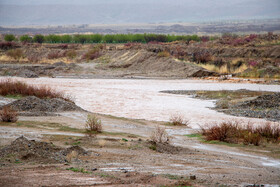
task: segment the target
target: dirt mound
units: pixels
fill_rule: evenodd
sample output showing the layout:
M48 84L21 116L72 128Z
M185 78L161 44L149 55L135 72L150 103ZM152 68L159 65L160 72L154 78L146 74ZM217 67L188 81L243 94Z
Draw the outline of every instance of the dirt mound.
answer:
M28 96L8 104L8 106L10 106L15 110L19 111L20 112L31 112L40 113L45 112L50 113L55 112L74 111L80 111L84 110L82 109L73 103L69 102L59 98L47 99L41 99L37 97L33 96Z
M22 160L26 161L49 163L60 163L67 162L67 160L66 156L73 151L75 151L80 155L86 155L87 153L84 149L78 146L71 147L66 149L64 149L57 147L51 143L41 142L37 142L34 140L29 140L22 136L15 140L9 145L5 147L0 150L0 158L6 160L7 158L9 162L9 160L11 155L17 160Z
M267 109L272 108L279 108L280 106L280 93L273 93L275 94L264 95L260 96L255 99L248 101L245 102L240 105L242 107L246 107L244 108L250 107L259 108L263 108Z
M103 58L110 59L108 63L103 63L97 68L102 69L107 69L122 70L125 74L125 72L135 74L144 74L149 76L166 77L195 77L210 76L214 76L218 74L197 66L193 64L175 60L171 57L158 57L157 53L151 52L144 50L121 50L119 51L113 51L109 52L101 59L97 59L96 62L100 62Z
M273 94L263 95L256 98L252 100L245 101L241 103L236 104L232 106L228 109L223 112L225 112L232 115L259 118L264 118L273 121L280 121L280 93L275 93Z

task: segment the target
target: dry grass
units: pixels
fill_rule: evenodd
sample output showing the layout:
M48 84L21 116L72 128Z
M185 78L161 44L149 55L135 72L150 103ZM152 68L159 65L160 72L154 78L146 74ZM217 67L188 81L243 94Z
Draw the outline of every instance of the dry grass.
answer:
M201 67L207 69L207 70L216 72L222 74L226 74L230 73L228 70L227 65L224 65L220 67L216 66L212 64L197 64Z
M102 123L100 119L94 115L89 115L88 114L86 123L85 125L86 131L91 132L100 132L98 133L102 132Z
M257 126L253 124L249 123L246 125L240 125L240 123L236 121L234 122L230 122L232 121L226 122L225 121L218 124L213 125L206 129L201 127L202 131L202 135L204 135L207 141L217 140L220 141L230 143L242 143L246 145L251 144L258 146L263 142L268 142L279 143L280 141L280 123L276 123L274 124L270 122L265 122L267 123Z
M103 146L104 148L107 143L107 141L103 139L102 139L98 141L99 148L100 146L102 148Z
M77 54L77 52L76 51L72 49L73 50L69 50L66 52L66 56L68 59L72 59L76 58Z
M24 53L23 53L22 49L10 49L12 50L8 50L6 54L8 56L16 60L20 60L19 59L24 57Z
M212 71L222 74L223 74L240 73L248 69L248 66L244 63L239 66L237 66L239 61L240 61L239 59L235 59L235 61L234 59L230 65L230 67L229 69L227 64L225 64L220 67L213 64L197 64L200 66L210 71Z
M0 112L0 118L2 122L16 122L18 119L18 113L14 110L9 107L3 107L2 111L1 109Z
M166 134L165 128L162 128L160 127L158 125L152 133L150 137L150 140L154 143L167 143L169 142L169 138L167 132Z
M243 72L248 69L248 66L246 64L242 64L239 68L235 69L232 73L239 73Z
M70 97L65 95L63 92L59 92L52 89L48 87L44 86L38 87L26 84L26 83L18 81L12 81L11 79L7 79L5 80L1 80L0 83L0 95L6 96L9 95L29 96L35 96L39 98L59 98L63 99L67 101L71 101L71 99Z
M167 51L164 51L160 52L156 55L159 57L169 57L170 55L171 54Z

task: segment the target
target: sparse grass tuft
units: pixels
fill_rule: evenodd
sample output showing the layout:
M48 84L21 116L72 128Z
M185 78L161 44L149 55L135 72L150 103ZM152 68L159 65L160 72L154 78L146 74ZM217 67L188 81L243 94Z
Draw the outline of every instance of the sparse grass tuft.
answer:
M1 109L0 112L0 118L2 122L16 122L18 119L18 113L14 110L9 107L3 107L2 111Z
M88 114L87 119L85 126L87 132L98 132L98 133L102 132L102 123L101 121L97 116L93 115L89 115Z

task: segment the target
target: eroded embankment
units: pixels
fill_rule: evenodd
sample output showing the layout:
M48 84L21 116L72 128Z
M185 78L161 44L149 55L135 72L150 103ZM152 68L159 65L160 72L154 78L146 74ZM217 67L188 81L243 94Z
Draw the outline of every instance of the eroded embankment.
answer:
M263 118L269 120L276 121L280 121L280 93L278 92L275 93L271 92L259 91L255 91L245 90L241 89L241 90L230 91L226 90L218 91L213 91L199 90L195 91L189 90L176 90L162 91L162 93L166 93L184 95L189 95L195 98L202 99L213 99L217 100L214 108L212 109L228 114L236 116L241 116L255 118Z

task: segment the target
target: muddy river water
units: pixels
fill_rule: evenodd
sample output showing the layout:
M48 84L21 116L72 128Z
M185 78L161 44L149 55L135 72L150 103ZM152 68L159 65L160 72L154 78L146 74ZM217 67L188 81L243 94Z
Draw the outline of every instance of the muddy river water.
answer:
M266 85L243 83L224 83L200 80L172 80L138 79L77 79L55 78L36 78L32 79L18 78L14 79L22 80L30 84L39 85L47 85L51 87L65 92L73 97L77 105L92 112L104 114L109 114L114 116L138 119L143 119L161 121L168 121L171 115L180 114L191 121L191 126L193 127L214 121L234 119L236 118L248 120L245 118L229 116L215 111L209 108L214 106L214 101L208 100L203 100L195 99L185 95L177 95L162 93L159 91L166 90L230 90L245 89L259 91L271 91L280 92L280 85ZM252 120L261 121L257 119L249 119Z

